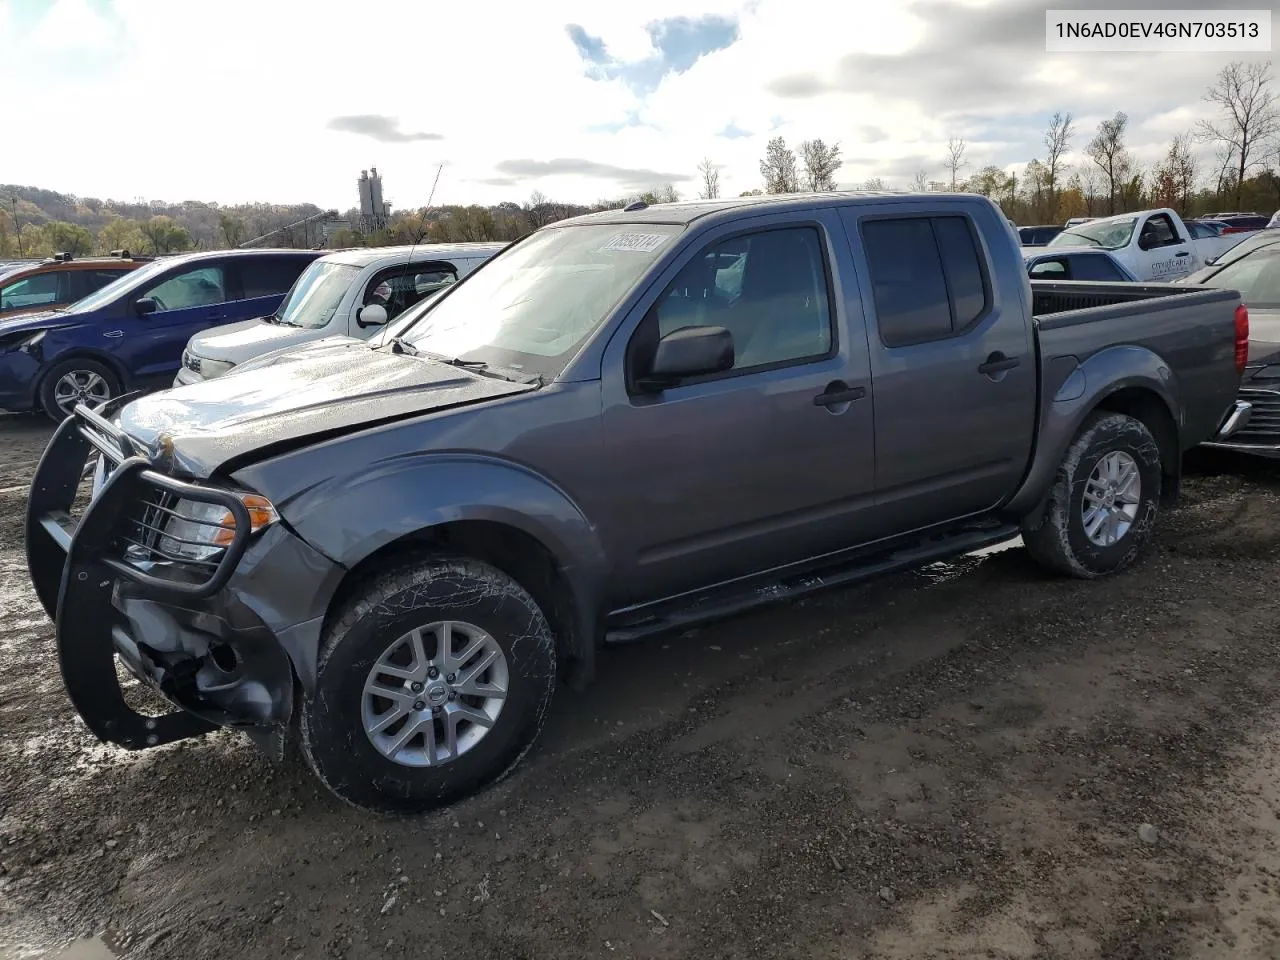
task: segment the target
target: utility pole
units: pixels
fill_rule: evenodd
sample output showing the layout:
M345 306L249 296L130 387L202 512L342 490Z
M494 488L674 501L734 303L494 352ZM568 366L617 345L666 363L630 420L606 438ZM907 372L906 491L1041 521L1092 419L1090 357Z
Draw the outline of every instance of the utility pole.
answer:
M12 216L15 226L15 230L18 249L18 254L20 259L25 257L22 241L22 226L18 217L17 206L17 199L16 195L11 195L10 199Z

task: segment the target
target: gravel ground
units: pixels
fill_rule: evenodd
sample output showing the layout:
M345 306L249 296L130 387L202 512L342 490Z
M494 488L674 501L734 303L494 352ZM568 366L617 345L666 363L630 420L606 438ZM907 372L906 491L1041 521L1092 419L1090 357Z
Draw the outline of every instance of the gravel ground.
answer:
M447 811L399 821L362 815L334 801L300 770L269 765L245 740L226 733L131 755L96 743L70 711L53 660L51 631L26 582L21 526L25 487L49 429L33 419L0 421L0 956L46 957L77 936L76 957L234 957L745 958L1280 958L1280 724L1274 719L1279 661L1280 465L1197 456L1181 508L1163 519L1157 545L1133 572L1090 584L1041 575L1018 547L851 589L693 633L605 652L597 684L585 694L560 693L540 743L509 781Z

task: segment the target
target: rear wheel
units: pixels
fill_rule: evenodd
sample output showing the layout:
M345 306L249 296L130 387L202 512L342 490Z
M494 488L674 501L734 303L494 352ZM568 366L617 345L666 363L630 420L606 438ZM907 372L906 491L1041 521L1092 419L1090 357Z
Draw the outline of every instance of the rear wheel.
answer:
M85 358L74 358L56 364L42 380L39 395L41 407L50 418L61 421L71 414L78 403L82 403L91 408L100 406L120 394L120 383L115 373L103 363Z
M362 588L328 628L321 648L315 689L301 699L301 743L310 766L332 792L355 806L389 812L416 812L459 799L502 777L523 757L539 731L552 696L556 675L556 642L537 604L515 581L493 567L471 559L435 556L398 568Z
M1098 412L1085 422L1057 471L1044 514L1035 526L1024 525L1023 540L1032 556L1043 565L1058 572L1082 578L1098 578L1129 566L1150 540L1159 510L1163 462L1158 444L1144 423L1125 414Z

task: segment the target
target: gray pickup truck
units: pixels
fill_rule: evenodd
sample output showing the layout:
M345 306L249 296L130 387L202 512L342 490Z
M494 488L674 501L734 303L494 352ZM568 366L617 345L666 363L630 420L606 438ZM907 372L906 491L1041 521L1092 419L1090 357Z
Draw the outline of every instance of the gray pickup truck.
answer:
M1021 533L1032 558L1063 574L1092 579L1126 568L1149 541L1160 510L1176 497L1183 451L1232 430L1249 323L1234 291L1189 286L1029 282L1016 237L996 205L972 195L823 194L629 207L557 223L520 240L443 294L414 324L394 325L371 342L336 339L256 359L232 375L68 417L49 444L31 489L27 538L29 573L55 628L61 668L71 701L96 736L134 750L235 725L277 757L296 739L314 772L340 797L360 807L408 811L453 801L504 775L531 747L558 683L587 683L601 643L631 640L987 546ZM180 709L147 717L124 702L115 660Z

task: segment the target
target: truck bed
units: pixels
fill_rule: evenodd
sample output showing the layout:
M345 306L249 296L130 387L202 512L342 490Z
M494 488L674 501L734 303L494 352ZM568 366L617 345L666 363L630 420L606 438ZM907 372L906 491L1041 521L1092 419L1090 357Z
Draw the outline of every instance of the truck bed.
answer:
M1234 365L1235 311L1240 302L1239 292L1202 286L1169 284L1098 283L1074 281L1030 281L1036 334L1045 372L1041 403L1051 403L1068 375L1096 353L1128 353L1132 365L1142 353L1154 376L1165 381L1170 394L1189 413L1180 430L1185 448L1210 438L1235 397L1240 379ZM1099 336L1093 324L1106 323L1108 336Z

